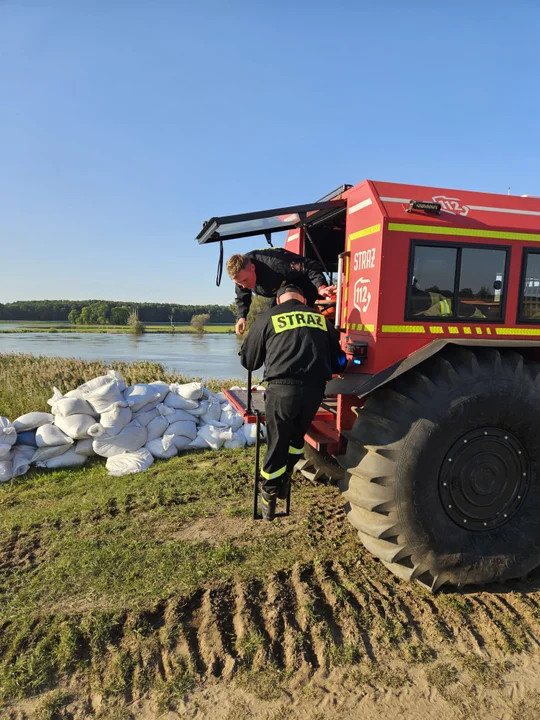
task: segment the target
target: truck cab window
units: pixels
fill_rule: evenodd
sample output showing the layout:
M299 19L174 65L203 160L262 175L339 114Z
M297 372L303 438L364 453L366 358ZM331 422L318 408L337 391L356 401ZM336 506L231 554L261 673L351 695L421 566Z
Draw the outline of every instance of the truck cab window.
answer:
M527 321L540 322L540 253L531 251L527 251L524 266L524 275L522 279L520 320Z

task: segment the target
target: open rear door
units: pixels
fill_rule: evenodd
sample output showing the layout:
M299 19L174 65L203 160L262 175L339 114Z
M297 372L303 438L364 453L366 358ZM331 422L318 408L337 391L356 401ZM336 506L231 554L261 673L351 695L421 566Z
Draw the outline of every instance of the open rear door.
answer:
M330 200L327 201L235 215L219 217L215 217L205 223L197 238L198 244L204 244L226 240L261 235L265 235L269 239L272 233L286 231L305 224L307 217L311 221L314 213L339 209L345 207L346 200Z

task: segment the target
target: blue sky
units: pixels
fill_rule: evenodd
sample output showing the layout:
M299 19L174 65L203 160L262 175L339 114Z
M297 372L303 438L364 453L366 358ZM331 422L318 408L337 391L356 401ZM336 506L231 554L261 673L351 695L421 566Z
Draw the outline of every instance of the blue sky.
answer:
M80 299L93 298L190 303L232 301L233 287L225 275L220 289L215 287L217 245L199 247L193 240L208 217L315 200L343 182L355 184L366 178L496 192L540 194L539 155L540 4L536 0L447 2L387 0L284 1L82 0L0 0L0 303L23 299ZM226 255L265 245L258 239L226 243Z

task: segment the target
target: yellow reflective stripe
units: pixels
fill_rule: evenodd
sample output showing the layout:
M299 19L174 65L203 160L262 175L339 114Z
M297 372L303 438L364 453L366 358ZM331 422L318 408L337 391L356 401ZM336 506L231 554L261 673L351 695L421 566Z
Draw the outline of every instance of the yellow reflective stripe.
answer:
M464 327L463 330L464 334L472 334L472 331L470 327Z
M440 302L441 308L441 314L444 315L450 315L452 314L450 302L446 299L444 299Z
M487 334L489 334L490 336L491 332L491 328L487 328L486 330Z
M370 235L380 231L381 227L380 223L366 228L351 234L348 238L348 250L350 250L350 243L356 239Z
M391 231L414 233L424 233L441 235L478 237L508 240L520 240L540 242L540 234L497 231L448 227L444 226L418 225L414 225L395 223L389 223L388 228Z
M443 327L441 326L430 326L430 332L434 334L443 334L444 332Z
M266 471L262 470L261 469L261 473L262 477L268 480L274 479L278 478L286 472L287 468L286 465L275 472L273 473L267 473Z
M478 327L475 328L477 334L482 335L483 333L482 328Z
M296 448L292 446L289 446L288 454L297 455L303 454L304 450L302 446L302 448Z
M298 312L292 312L284 313L272 316L272 321L274 330L277 334L287 330L291 330L300 327L304 327L317 328L326 331L326 325L323 316L318 313L306 312L300 311Z
M496 335L517 335L540 336L540 329L520 328L506 328L503 327L499 328L495 328Z
M453 327L453 326L448 328L450 334L458 334L459 332L459 331L458 327Z
M425 326L405 325L382 325L382 332L395 333L425 333Z
M374 325L366 325L365 324L364 329L370 332L374 332L375 328Z

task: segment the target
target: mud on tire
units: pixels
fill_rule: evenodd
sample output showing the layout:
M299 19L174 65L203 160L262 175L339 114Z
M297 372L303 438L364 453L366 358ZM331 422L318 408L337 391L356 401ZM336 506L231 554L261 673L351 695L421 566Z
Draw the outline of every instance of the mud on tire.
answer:
M346 475L339 485L347 502L346 511L366 548L380 559L395 574L407 580L416 579L434 591L446 583L458 586L508 580L525 575L540 564L540 365L511 350L467 349L453 346L369 396L351 431L346 454L339 459Z

